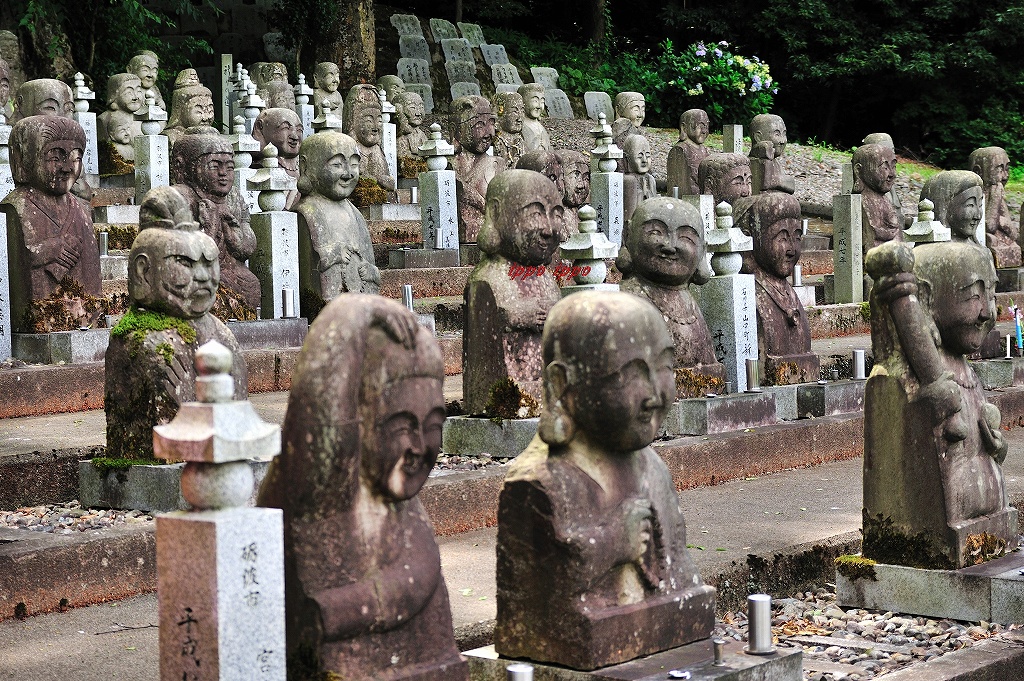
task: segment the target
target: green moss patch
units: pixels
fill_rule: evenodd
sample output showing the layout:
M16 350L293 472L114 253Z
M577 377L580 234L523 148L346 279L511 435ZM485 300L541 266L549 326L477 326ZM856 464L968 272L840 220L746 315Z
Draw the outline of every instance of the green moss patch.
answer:
M677 367L675 371L675 382L677 399L699 398L711 393L720 394L724 391L725 383L721 378L697 372L687 368Z
M922 569L951 570L956 568L951 559L939 550L926 532L910 535L898 529L891 518L885 518L880 514L873 517L863 511L863 535L862 554L881 563L913 567Z
M855 581L859 579L867 579L871 581L878 581L874 568L876 561L859 555L843 555L835 558L835 563L838 573L850 580Z
M153 311L142 309L131 306L119 322L111 331L111 336L122 337L128 337L132 340L140 343L144 341L149 332L175 329L185 343L191 344L196 341L196 333L194 328L185 320ZM158 349L169 363L168 356Z
M150 459L135 459L102 457L98 457L91 460L92 465L98 469L103 476L110 472L122 472L127 471L132 465L166 465L168 462L162 460Z
M972 534L967 537L964 550L964 565L977 565L1004 556L1006 552L1006 541L1000 537L986 532Z
M510 378L506 377L497 381L491 386L485 412L486 416L499 425L502 420L528 418L538 416L540 411L539 404L532 396L522 391L516 383Z

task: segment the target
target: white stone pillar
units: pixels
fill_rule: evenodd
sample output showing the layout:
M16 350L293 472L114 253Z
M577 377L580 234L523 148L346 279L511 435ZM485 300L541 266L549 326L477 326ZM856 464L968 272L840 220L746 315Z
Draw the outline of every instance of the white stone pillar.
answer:
M195 510L170 512L157 517L157 550L161 681L286 681L283 515L280 509L242 507L253 492L254 478L248 459L270 460L280 452L280 427L263 422L248 401L233 401L232 352L213 340L196 351L196 402L185 403L172 423L154 427L154 456L168 460L187 461L181 479L182 494Z
M743 126L732 124L723 126L723 152L728 153L744 153L743 134Z
M454 147L442 138L441 129L439 123L432 123L428 140L418 148L418 154L426 158L428 170L418 175L423 241L423 249L459 249L458 214L455 171L447 169L449 157L455 155Z
M257 201L258 191L250 190L247 181L256 173L256 169L251 167L253 162L253 153L260 152L260 144L254 137L245 131L245 119L241 116L236 116L233 122L233 131L229 138L234 154L235 175L234 184L246 203L251 216L261 212Z
M74 100L74 120L79 123L85 132L86 142L83 158L83 172L88 175L99 175L98 160L97 129L97 121L96 114L89 112L89 101L95 99L95 93L85 86L84 75L78 71L75 75Z
M833 197L833 249L834 303L863 303L864 297L862 194L840 194Z
M589 132L595 139L596 146L591 153L591 204L597 214L596 220L599 231L605 234L611 242L621 246L623 234L623 174L617 171L617 161L623 157L622 151L613 143L611 126L607 124L605 116L601 112L597 126Z
M152 93L146 93L146 104L142 110L135 114L136 120L142 121L143 136L134 137L136 202L140 205L146 193L154 187L170 185L169 168L169 139L164 135L160 134L162 123L166 124L168 114L157 106Z
M716 217L714 197L711 195L683 195L678 198L685 201L698 210L702 220L704 231L702 237L706 239L709 231L716 228Z
M391 117L396 111L395 106L387 101L385 89L379 88L379 95L382 111L382 139L381 144L388 168L389 174L395 182L396 188L398 181L397 140L396 124L391 122Z
M298 308L299 277L297 213L285 210L287 197L286 192L296 190L296 180L279 166L278 151L272 144L268 144L262 151L262 167L256 171L248 181L248 188L258 193L258 201L261 212L251 215L251 226L257 238L257 250L249 259L249 268L259 279L262 287L261 314L264 319L277 319L296 316Z
M303 139L310 136L315 133L312 124L314 117L314 106L310 103L314 90L307 85L304 74L298 74L298 83L293 87L295 94L297 112L301 121L303 129Z

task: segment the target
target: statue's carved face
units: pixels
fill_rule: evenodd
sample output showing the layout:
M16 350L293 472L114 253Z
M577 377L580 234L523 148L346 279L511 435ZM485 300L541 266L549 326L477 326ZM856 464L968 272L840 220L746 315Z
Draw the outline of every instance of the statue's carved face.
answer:
M798 218L781 218L769 226L762 228L760 235L755 235L754 242L754 257L759 266L768 273L780 278L786 278L792 274L794 265L798 262L802 251L802 226Z
M690 212L683 212L679 224L669 225L660 220L649 220L639 225L639 232L635 238L630 238L630 251L636 271L644 277L657 283L674 286L685 284L691 280L699 265L698 259L701 252L699 231L701 226L695 223Z
M543 116L545 108L545 101L544 94L539 92L533 92L524 102L526 116L532 119L538 119Z
M871 154L866 161L857 164L858 175L866 186L881 194L885 194L891 190L895 181L895 168L896 160L894 151L886 147L876 146L876 152Z
M336 201L347 199L353 192L358 182L360 157L353 149L349 154L341 153L332 156L320 170L318 177L318 193L327 198Z
M134 113L138 111L144 106L143 91L143 87L140 79L127 78L118 89L115 102L117 109L128 112Z
M361 459L372 466L377 491L381 496L396 501L407 500L416 495L426 481L441 450L442 428L446 415L443 393L443 381L425 376L400 379L387 385L381 396L381 407L375 423L377 451L371 452L364 446ZM393 345L396 352L405 351L401 346Z
M36 115L54 115L69 118L74 110L74 103L71 97L70 88L61 82L45 79L38 81L30 81L22 86L18 91L19 109L25 117Z
M525 265L539 265L549 262L558 245L558 231L563 221L563 207L552 200L553 189L550 195L541 196L539 201L533 201L522 206L512 215L511 224L505 226L512 234L512 245L505 257Z
M771 143L774 149L774 156L777 158L782 155L788 142L786 125L780 116L771 116L766 124L760 124L757 130L752 131L752 136L754 143L767 141Z
M506 132L513 134L521 133L523 128L524 110L524 106L518 98L509 101L506 106L500 121L501 129ZM541 110L544 109L542 104Z
M221 196L226 196L232 188L234 183L234 162L232 153L214 153L201 156L197 163L196 174L199 186L198 188L206 193Z
M41 189L47 193L56 196L61 196L68 193L81 174L82 170L82 159L84 151L82 147L78 142L70 140L53 140L46 144L43 150L37 188Z
M278 150L281 157L286 158L294 158L298 155L303 137L303 129L301 121L294 112L288 111L290 115L282 114L278 116L268 116L264 121L262 127L262 134L267 143L273 144Z
M135 73L140 79L142 88L149 90L155 85L159 70L157 61L147 56L140 59L138 66Z
M729 169L721 179L719 187L720 195L718 200L728 202L730 204L738 198L750 196L752 192L752 177L749 165L738 165Z
M460 146L474 154L485 154L492 144L495 132L496 118L491 112L477 114L462 122L460 126Z
M709 133L709 120L705 112L693 116L689 117L684 124L682 133L695 144L699 145L703 145Z
M382 127L381 114L380 110L372 107L365 108L355 116L354 124L353 135L363 147L370 147L378 145L381 141L382 137Z
M634 135L629 138L628 143L628 147L627 164L631 173L640 174L646 174L650 172L652 155L649 142L641 135Z
M987 186L999 184L1006 185L1008 181L1009 171L1009 160L1005 151L999 151L988 156L984 160L980 169L984 184Z
M322 70L317 69L314 77L315 79L314 86L329 93L337 92L340 84L340 75L338 67L334 63Z
M984 216L982 207L983 203L983 191L981 187L974 186L965 190L953 197L947 210L947 225L952 232L963 237L970 237L975 235L978 226Z
M212 99L209 95L201 94L190 99L188 103L182 124L184 128L195 126L207 126L212 124L214 119L214 108Z
M645 118L646 103L643 101L638 100L630 103L625 113L625 117L629 119L633 125L639 128L642 124Z
M576 208L585 204L590 195L591 187L591 178L589 164L574 162L563 168L565 189L563 204Z
M108 122L108 135L111 141L120 144L130 144L132 137L132 121L126 117L112 118Z
M980 274L992 269L990 263L982 261L982 257L987 257L987 253L981 252L979 257L966 256L963 268L958 268L956 276L943 278L931 284L931 307L934 320L942 338L943 346L953 354L970 354L977 351L994 326L996 317L995 296L995 282Z
M148 274L152 299L148 302L150 306L172 316L189 319L199 317L207 313L214 306L220 278L218 251L216 244L206 233L169 230L164 230L166 237L162 240L163 248L153 247L149 252L151 270Z
M409 123L413 127L417 127L422 124L425 113L425 107L422 99L418 96L410 96L406 101L404 109L405 114Z
M6 75L0 75L0 109L6 106L10 100L11 94L11 86L9 77Z

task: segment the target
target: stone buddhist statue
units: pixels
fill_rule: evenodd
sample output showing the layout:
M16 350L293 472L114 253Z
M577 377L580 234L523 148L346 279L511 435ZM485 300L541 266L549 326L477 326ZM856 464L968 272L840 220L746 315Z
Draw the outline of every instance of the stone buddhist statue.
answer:
M417 150L428 140L427 132L422 127L425 114L425 106L420 95L414 92L402 91L396 94L397 98L395 102L397 118L397 156L401 158L419 158Z
M1017 510L1008 505L1001 464L1008 451L998 408L987 402L980 382L964 356L977 352L995 323L995 270L987 250L967 241L920 244L911 249L909 243L889 242L868 252L864 269L875 281L871 294L874 367L866 386L865 407L864 505L863 556L885 563L932 569L956 569L995 557L1017 545Z
M952 241L964 241L984 247L977 239L978 227L984 218L982 203L984 199L981 177L973 172L965 170L951 170L938 173L927 180L922 188L921 199L929 199L934 205L935 219L951 230Z
M627 232L625 249L621 251L616 265L626 274L619 289L651 301L661 313L673 338L679 398L703 397L710 392L719 392L724 389L725 368L715 357L710 332L699 307L690 290L690 285L703 285L713 276L707 264L701 216L695 207L685 201L668 197L656 197L642 202L633 213Z
M315 66L314 75L314 103L315 111L319 114L322 102L326 100L330 102L333 113L339 117L343 117L344 107L343 95L339 92L340 80L340 74L338 66L331 62L320 62Z
M302 678L415 679L426 681L468 681L468 669L455 644L448 594L430 519L417 497L439 454L445 411L443 391L444 362L437 342L398 301L353 293L331 302L311 329L296 364L282 436L282 454L274 460L259 494L258 505L284 510L286 636L290 674L303 672Z
M791 194L795 193L795 178L785 173L785 168L781 159L788 141L786 126L782 118L773 114L759 114L752 119L750 126L752 146L749 156L752 174L752 188L754 195L766 191L779 191Z
M389 202L397 202L396 180L390 173L381 143L383 135L382 109L377 88L367 83L351 87L345 102L343 123L345 132L356 140L359 147L360 163L359 176L374 180L381 187L387 191Z
M890 149L895 153L895 146L891 135L887 133L870 133L864 137L861 144L876 144L881 145ZM894 186L888 193L887 197L903 220L902 202Z
M517 92L497 92L492 99L492 110L498 119L498 127L493 143L495 155L504 158L508 168L514 168L526 150L524 135L525 108L522 95Z
M45 78L24 82L18 89L14 99L14 112L7 124L11 124L23 118L38 115L54 115L71 119L74 108L73 94L70 86L58 80Z
M862 197L862 212L863 248L865 253L873 247L885 242L894 240L903 241L903 217L894 207L888 197L895 181L895 154L893 150L880 144L864 144L855 151L852 158L854 178L853 193L860 193Z
M679 121L680 139L669 152L667 163L667 186L670 192L673 187L679 187L680 195L696 195L700 193L698 175L700 163L709 156L710 152L704 145L709 133L709 117L703 109L689 109L682 114Z
M451 120L452 136L458 143L456 154L451 162L456 175L460 222L460 243L476 243L484 218L487 186L495 176L506 169L504 158L487 154L494 138L496 121L487 99L477 96L468 96L456 99L451 106Z
M295 111L285 108L267 108L262 111L254 122L252 135L264 147L268 144L272 144L278 149L278 165L286 171L288 175L298 180L299 176L298 157L304 133L302 123ZM285 209L290 210L298 203L299 197L298 189L287 193Z
M470 276L465 289L463 367L464 408L469 415L485 414L492 389L507 379L539 405L541 397L541 333L548 311L562 296L552 275L511 278L509 272L513 264L536 267L550 263L559 243L557 232L564 211L557 190L551 181L535 171L513 169L500 174L488 185L484 223L477 238L483 257Z
M38 115L20 119L12 128L10 136L10 161L15 187L0 203L0 208L6 216L10 281L10 320L14 331L30 331L26 317L32 303L50 298L59 288L63 290L62 303L70 316L86 327L96 323L99 312L90 310L84 303L87 297L100 297L102 293L99 253L88 204L71 193L71 189L82 173L82 159L85 147L85 132L74 119L50 115Z
M497 617L494 646L500 655L588 670L619 663L710 636L714 627L715 589L703 583L687 551L686 529L669 469L650 446L674 398L673 341L657 308L629 293L589 291L569 295L552 308L544 328L542 348L544 404L537 436L509 466L499 498L497 552Z
M517 168L538 172L548 178L555 186L564 205L565 189L564 171L559 157L555 152L540 150L533 150L525 153L519 160ZM560 243L565 241L569 236L564 222L557 229Z
M155 104L166 111L166 104L156 83L159 73L159 58L153 51L143 50L131 58L126 67L127 72L135 74L141 81L142 94L141 99L144 104L146 94L153 94Z
M286 66L282 63L276 62L258 62L249 69L257 88L257 94L265 101L267 108L283 108L294 112L296 108L295 94L293 88L288 82L288 75Z
M0 58L0 113L10 120L13 115L13 110L12 87L10 75L10 69L6 61Z
M621 92L616 95L614 103L616 118L612 125L613 140L620 149L624 148L625 141L630 136L643 133L641 127L645 118L646 105L644 95L638 92Z
M518 93L523 100L525 117L522 124L522 135L526 151L541 149L546 150L552 150L550 136L540 119L545 115L545 93L543 85L536 83L529 83L519 86Z
M716 205L724 201L731 204L739 198L752 196L750 161L748 157L739 153L712 153L700 163L697 175L699 194L711 194Z
M123 73L111 76L107 82L107 110L97 115L97 139L101 141L112 139L110 120L112 113L121 112L133 117L145 104L143 97L143 89L139 77L132 73ZM132 143L131 138L142 135L141 121L136 121L131 128L128 144ZM119 117L123 123L123 118Z
M105 358L105 404L108 440L107 453L112 458L153 459L153 427L170 422L184 402L195 401L195 352L202 344L215 339L231 350L233 358L234 399L247 400L247 365L233 333L210 312L216 301L220 273L217 244L199 228L184 197L173 188L164 186L148 191L140 207L140 230L129 254L128 287L132 307L112 331Z
M563 205L565 209L563 216L565 224L564 233L570 236L579 232L578 209L590 201L591 183L590 155L572 150L560 150L555 152L561 164L564 180Z
M802 251L802 227L799 201L789 193L767 192L734 202L735 225L753 238L753 256L744 266L751 265L755 280L758 344L758 356L766 385L781 385L817 381L819 377L819 359L810 346L811 336L806 312L789 279Z
M172 148L185 133L186 128L197 126L211 126L214 120L214 110L212 92L200 82L195 69L186 69L178 73L172 95L172 102L166 127L163 132L169 139L169 144Z
M1005 197L1005 188L1009 174L1009 161L1006 151L999 147L987 147L973 150L968 161L969 169L981 177L985 200L985 213L986 245L993 254L996 268L1020 267L1022 263L1021 248L1018 243L1020 235L1019 225L1012 220Z
M639 134L627 136L623 150L623 155L626 166L626 171L623 176L623 217L625 221L629 222L634 209L643 201L658 196L656 188L656 180L651 171L652 154L650 144L644 135Z
M299 156L299 187L302 197L294 210L298 213L300 294L301 314L311 320L326 303L344 292L378 293L381 275L375 264L371 238L366 221L349 199L359 181L360 159L358 144L350 136L334 131L321 131L303 141Z
M187 200L193 216L205 233L214 239L219 249L221 290L227 289L253 310L261 304L261 286L257 277L244 264L255 252L257 247L255 234L250 226L250 215L243 199L234 185L234 165L232 148L225 138L216 134L187 134L179 137L171 155L171 179L175 187Z
M377 81L377 85L378 89L384 89L386 100L396 105L396 100L402 93L406 92L405 83L398 75L389 74L380 77Z
M99 154L98 152L99 170L102 175L123 175L134 171L134 147L131 140L141 133L140 124L130 112L119 110L110 110L105 113L104 135L98 137Z

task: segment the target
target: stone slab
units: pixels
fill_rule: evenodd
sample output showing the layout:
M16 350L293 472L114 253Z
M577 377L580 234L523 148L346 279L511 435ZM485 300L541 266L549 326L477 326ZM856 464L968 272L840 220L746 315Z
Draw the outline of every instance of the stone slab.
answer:
M97 114L92 112L76 112L73 113L73 118L82 126L86 139L86 146L82 159L83 173L94 174L99 174L98 157L97 134Z
M545 90L558 88L558 73L556 69L549 67L531 67L531 73L535 83L539 83L543 85Z
M600 113L604 113L606 118L609 123L615 119L614 107L608 93L599 91L589 91L584 93L584 100L588 118L598 122Z
M404 57L397 62L397 74L403 81L407 87L411 84L416 84L431 85L431 79L429 67L429 59L410 58Z
M743 130L743 125L728 124L723 126L723 152L728 153L744 153Z
M249 268L259 279L261 286L261 316L265 319L283 319L286 307L290 307L297 315L298 307L299 275L297 214L290 211L267 211L251 215L251 225L257 241L257 249L249 259ZM292 300L286 302L286 296L291 296Z
M747 389L745 367L746 359L757 359L758 351L754 281L753 275L738 274L714 277L700 288L699 304L713 340L716 358L726 366L726 380L731 382L737 392L743 392Z
M419 204L421 227L421 237L425 249L457 249L459 245L459 234L458 229L459 221L456 186L456 176L454 170L440 170L419 173Z
M518 92L518 87L520 86L509 84L502 84L498 83L500 84L495 84L495 93L511 93Z
M977 642L972 646L938 657L886 675L887 681L999 681L1024 678L1024 650L1019 639L1010 641L990 639Z
M475 63L472 47L468 41L464 38L453 37L444 39L440 41L445 62L463 61Z
M38 364L76 364L103 361L109 340L109 328L57 332L42 334L20 334L16 333L12 335L12 355L16 358L29 363Z
M267 319L251 321L235 321L227 322L227 326L231 330L243 351L273 348L288 348L301 347L308 331L309 323L305 318L298 317L287 319Z
M94 223L109 224L139 224L140 205L109 205L107 206L97 206L92 209Z
M833 245L834 299L836 303L859 303L864 301L864 286L862 216L862 196L858 194L843 194L834 196L833 202L834 220Z
M361 207L360 211L367 220L393 220L416 221L421 220L421 204L396 204L388 203L386 204L374 204L369 206Z
M435 43L439 43L443 40L448 39L459 39L457 30L453 24L448 20L436 18L430 18L429 23L430 31Z
M474 62L457 60L455 61L445 61L445 68L449 83L453 86L459 83L473 83L479 86L479 82L476 76L476 66Z
M468 41L471 46L476 47L480 46L485 42L485 38L481 26L477 24L458 22L456 24L464 39Z
M492 66L496 64L509 64L509 59L504 45L498 44L493 45L484 43L479 46L485 62L487 66Z
M134 138L133 143L135 158L135 188L137 197L143 197L150 189L160 186L168 186L170 182L168 137L162 135L142 135Z
M429 114L434 111L434 105L431 85L419 83L406 83L406 90L420 95L421 99L423 100L425 113Z
M420 249L402 248L389 251L388 267L392 269L401 268L428 268L459 267L459 251L455 249Z
M400 36L399 41L400 56L403 58L430 61L430 49L424 37L420 36Z
M128 275L128 257L125 255L109 255L105 256L100 256L100 262L101 278L106 281L115 280L126 280Z
M800 286L794 286L793 288L799 299L804 307L812 306L816 304L817 296L817 287L812 285L804 285Z
M672 436L681 435L703 435L733 431L775 424L777 422L775 396L769 392L739 393L715 397L697 398L676 401L669 410L663 425L664 433Z
M551 118L564 119L573 119L574 115L569 98L563 90L555 88L545 90L545 100L548 114Z
M450 85L450 92L452 100L471 95L480 96L480 87L478 83L466 82L456 82Z
M998 279L997 282L997 292L1011 292L1024 291L1024 268L1001 268L996 270Z
M485 418L477 418L462 416L454 416L447 419L444 424L442 438L442 451L450 455L455 454L472 456L487 453L494 457L513 458L524 450L536 434L539 418L503 420L499 424Z
M991 359L993 360L969 361L969 365L973 368L984 389L989 390L1008 387L1014 384L1015 370L1015 359Z
M797 395L798 385L787 385L783 386L767 386L762 388L763 392L769 393L775 395L776 409L776 416L779 421L793 421L801 418L797 405Z
M597 228L607 236L609 240L618 245L622 246L623 226L623 174L616 172L591 172L591 204L597 213Z
M804 234L801 240L802 251L809 251L832 250L832 240L830 236L819 234Z
M516 66L509 63L495 63L490 66L491 70L492 80L495 85L502 84L506 84L518 86L524 84Z
M424 37L421 24L419 19L416 15L395 13L391 15L390 20L391 25L396 29L400 36L406 35Z
M864 391L866 382L862 380L842 380L823 383L806 383L797 385L797 410L800 418L815 418L855 412L862 412L864 407Z

